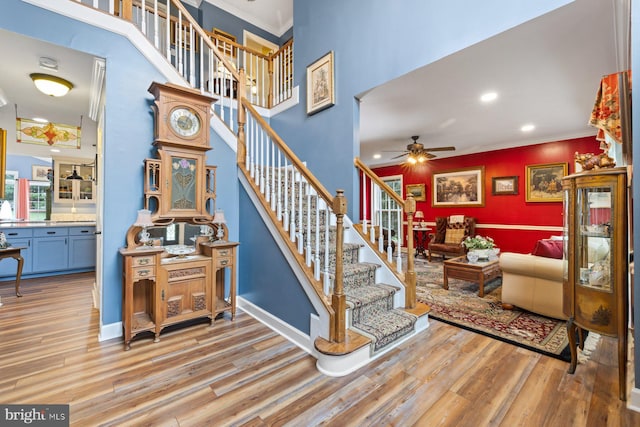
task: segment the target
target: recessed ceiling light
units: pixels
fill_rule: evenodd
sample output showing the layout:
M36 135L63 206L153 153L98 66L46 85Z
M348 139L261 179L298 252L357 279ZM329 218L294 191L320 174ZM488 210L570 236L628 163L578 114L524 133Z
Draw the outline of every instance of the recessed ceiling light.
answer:
M521 127L521 131L524 132L530 132L534 130L535 128L536 127L532 124L526 124Z
M49 121L47 119L39 117L35 117L31 120L41 123L48 123Z
M61 151L58 149L53 148L51 149L50 150L50 151L55 153L59 153Z
M381 154L377 153L373 155L373 159L379 159L381 158Z
M485 103L491 102L497 99L498 95L496 92L488 92L481 95L480 100Z

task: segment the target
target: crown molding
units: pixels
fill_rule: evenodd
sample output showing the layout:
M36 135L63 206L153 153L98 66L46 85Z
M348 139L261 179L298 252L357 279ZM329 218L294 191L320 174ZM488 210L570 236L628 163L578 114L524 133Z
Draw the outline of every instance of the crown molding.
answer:
M202 0L205 2L221 9L235 16L260 28L280 38L293 24L293 17L290 18L279 27L270 24L258 16L245 12L223 0Z

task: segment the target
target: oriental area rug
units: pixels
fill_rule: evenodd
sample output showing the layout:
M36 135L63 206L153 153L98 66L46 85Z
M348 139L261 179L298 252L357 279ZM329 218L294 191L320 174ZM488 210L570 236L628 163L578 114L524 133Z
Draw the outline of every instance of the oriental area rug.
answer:
M540 316L533 313L517 309L511 310L503 310L501 304L501 277L485 284L485 297L478 297L478 284L456 279L449 279L449 290L443 289L443 266L441 261L428 262L418 257L415 261L415 269L417 276L416 292L418 301L425 303L431 307L430 317L459 327L479 333L565 361L570 361L570 350L564 321ZM585 354L580 354L580 358L589 357Z

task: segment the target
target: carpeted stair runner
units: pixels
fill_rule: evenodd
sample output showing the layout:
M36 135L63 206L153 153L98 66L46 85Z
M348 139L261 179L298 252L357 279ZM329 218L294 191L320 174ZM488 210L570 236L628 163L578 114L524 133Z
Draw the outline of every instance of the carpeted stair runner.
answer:
M359 262L359 253L361 245L350 243L343 243L343 277L344 291L350 311L350 327L360 333L372 339L374 353L413 331L417 317L400 309L394 309L394 295L400 290L394 286L376 282L376 269L381 268L379 264ZM335 230L331 229L329 235L329 270L332 283L335 271ZM324 260L325 240L324 227L319 232L320 240L320 260ZM315 230L311 230L311 250L315 247Z
M376 271L381 265L370 263L363 263L359 262L360 245L351 243L343 243L343 277L344 290L350 314L348 327L370 338L373 344L372 350L373 354L406 335L413 332L417 317L400 309L394 309L394 295L400 290L395 286L375 282ZM302 202L302 209L304 213L309 202L312 209L308 218L306 214L301 217L297 216L293 218L296 228L302 230L305 250L310 247L315 260L316 240L315 220L317 199L314 195L308 199L305 195ZM328 268L331 284L335 276L335 230L332 226L329 231L329 255ZM319 258L324 264L325 238L325 210L319 210L321 227L318 231L319 247ZM283 193L290 190L293 180L289 173L288 188L284 188L283 182ZM293 186L297 195L303 189L297 181ZM309 221L312 227L307 227Z

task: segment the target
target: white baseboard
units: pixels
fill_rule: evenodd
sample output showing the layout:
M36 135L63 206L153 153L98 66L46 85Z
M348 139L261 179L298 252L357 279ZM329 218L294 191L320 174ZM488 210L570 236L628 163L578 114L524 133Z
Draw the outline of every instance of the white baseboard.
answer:
M627 408L636 412L640 413L640 389L635 387L631 390L630 397L630 398L627 404Z
M310 336L305 334L292 326L286 323L245 299L241 297L237 297L237 306L251 316L271 329L277 332L309 354L314 354L314 346Z
M106 325L100 324L100 331L98 337L98 341L100 342L111 339L118 338L123 336L122 322L116 322L111 324Z

